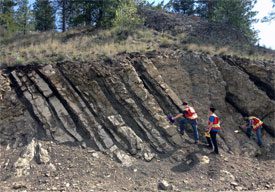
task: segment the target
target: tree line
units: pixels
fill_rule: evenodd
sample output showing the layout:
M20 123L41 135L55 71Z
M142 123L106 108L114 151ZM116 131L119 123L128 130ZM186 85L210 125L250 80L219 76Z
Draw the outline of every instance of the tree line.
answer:
M29 0L0 0L0 35L8 37L19 33L25 34L31 31L43 31L54 30L65 31L71 28L82 26L91 26L95 28L109 28L114 26L125 27L134 26L142 23L142 16L137 13L138 9L147 8L156 9L160 9L171 12L187 15L195 15L207 19L212 22L218 22L233 26L240 30L249 37L256 35L250 25L256 21L254 16L258 13L252 10L257 0L170 0L166 5L162 2L157 5L149 3L145 0L35 0L31 7ZM274 12L264 19L267 21L274 19ZM272 0L274 5L275 1Z
M30 5L29 0L0 0L0 34L2 35L11 36L12 34L21 33L25 34L30 31L40 31L40 32L52 30L66 31L68 29L81 26L92 26L96 28L108 28L116 25L125 26L129 26L137 24L142 21L137 14L137 7L140 1L134 0L35 0L32 6Z

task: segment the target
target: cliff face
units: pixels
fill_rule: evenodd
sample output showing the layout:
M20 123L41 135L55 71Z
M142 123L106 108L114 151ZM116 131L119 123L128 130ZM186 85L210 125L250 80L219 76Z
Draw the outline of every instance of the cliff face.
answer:
M87 191L92 189L96 191L125 190L156 191L158 186L177 191L202 189L214 191L227 190L251 190L274 189L273 167L275 146L274 141L274 63L256 62L225 56L212 56L190 52L166 50L157 52L150 52L145 55L139 53L121 54L111 59L106 58L85 63L64 62L53 65L35 66L31 65L3 68L0 75L1 93L0 137L1 141L0 172L0 190L7 191L14 189L29 189L32 191L59 190ZM198 111L200 139L204 143L204 128L207 124L207 115L209 106L216 106L218 115L221 119L222 131L218 138L222 157L212 156L203 145L194 145L192 128L188 127L185 136L178 135L177 124L171 126L165 115L178 113L181 107L181 98L187 101ZM268 133L263 138L265 146L261 149L257 147L255 136L250 140L238 127L245 122L241 119L244 114L254 115L261 118L265 124L265 129ZM159 178L164 178L174 185L168 185L166 181L159 182Z
M181 105L181 97L190 102L195 108L199 116L199 128L202 137L203 129L207 123L208 106L212 105L218 109L217 113L221 118L223 130L221 137L222 149L227 152L242 153L243 146L247 141L246 135L233 133L242 122L241 114L246 114L258 116L265 122L267 131L274 137L274 63L253 62L236 58L204 55L188 52L177 52L153 52L143 55L136 53L119 55L115 58L87 63L60 63L54 66L50 65L42 66L20 66L4 69L1 79L1 93L3 97L1 104L1 122L0 127L2 144L11 144L15 147L27 143L33 137L54 140L61 143L73 143L103 151L109 152L110 154L129 153L139 158L146 158L163 153L167 154L186 144L183 139L178 133L175 125L171 125L166 119L166 114L177 114ZM184 139L192 140L192 131Z

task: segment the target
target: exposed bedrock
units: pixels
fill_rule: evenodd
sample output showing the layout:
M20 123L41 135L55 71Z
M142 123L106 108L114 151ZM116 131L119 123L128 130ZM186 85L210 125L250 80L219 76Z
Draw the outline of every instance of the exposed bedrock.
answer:
M176 125L171 125L166 119L166 115L178 113L181 107L181 99L188 101L197 110L199 117L199 130L202 138L204 128L207 124L207 115L209 106L217 107L217 113L221 118L223 130L220 136L221 147L224 151L238 153L242 152L240 147L247 139L245 134L234 134L242 122L242 114L254 115L262 118L270 135L274 136L274 68L272 63L254 63L236 58L215 56L179 51L169 51L167 52L152 52L145 55L137 53L119 55L111 59L92 61L88 63L73 63L69 62L43 66L21 66L11 67L1 71L1 116L0 120L1 144L10 144L14 147L28 144L33 138L53 140L65 144L77 144L83 147L89 147L115 155L118 159L122 157L128 159L127 155L133 155L140 158L154 157L154 154L169 154L183 146L185 139L192 140L192 131L188 127L186 136L182 137L178 134Z

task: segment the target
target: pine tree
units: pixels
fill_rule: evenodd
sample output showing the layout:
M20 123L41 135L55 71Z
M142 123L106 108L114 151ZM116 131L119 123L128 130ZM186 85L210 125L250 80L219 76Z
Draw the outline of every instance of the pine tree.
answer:
M67 0L54 0L54 2L57 13L60 18L60 23L58 27L58 28L62 30L62 32L65 32L68 26L68 18L69 6L69 2L71 1Z
M82 26L88 26L95 25L96 23L96 14L98 14L98 9L96 5L96 4L101 2L102 1L92 0L89 1L85 0L79 0L75 1L68 1L68 23L69 27ZM105 0L101 0L103 1Z
M190 15L194 14L194 12L195 0L173 0L168 3L172 5L172 7L173 11L177 13L181 13L183 14Z
M254 40L255 36L255 32L251 28L252 23L257 21L255 18L257 12L256 12L252 10L256 2L256 0L230 0L232 1L224 0L218 0L213 15L211 19L213 21L223 23L234 27L243 32L246 36L252 40Z
M194 13L195 11L195 14L203 18L206 18L211 20L213 18L215 7L216 9L217 3L217 2L221 0L197 0L196 2L195 0L195 3L196 7Z
M68 23L70 27L81 26L107 27L110 27L115 17L116 10L118 7L121 1L126 1L124 0L100 0L102 1L94 0L89 1L85 0L79 0L77 1L69 1L68 4Z
M123 3L128 3L126 2L130 0L120 0L122 1L116 0L109 0L109 2L107 2L106 0L98 3L97 2L97 7L99 11L99 13L97 17L97 27L101 27L105 28L112 27L114 24L116 17L117 14L117 10L120 9Z
M17 29L17 26L14 17L14 7L16 6L16 2L12 0L0 0L0 31L3 37L8 37L15 33Z
M36 0L33 7L35 22L35 29L39 31L44 31L51 30L55 28L55 15L54 11L53 6L50 1L51 0Z
M115 17L113 24L115 26L117 26L121 28L122 29L124 28L133 29L134 27L143 23L143 21L137 13L137 5L134 0L125 0L123 3L122 1L118 7L117 6Z
M18 26L18 31L23 32L23 34L26 34L28 30L29 31L33 29L32 17L32 13L30 9L29 2L28 0L17 0L17 5L18 7L15 13L16 22Z

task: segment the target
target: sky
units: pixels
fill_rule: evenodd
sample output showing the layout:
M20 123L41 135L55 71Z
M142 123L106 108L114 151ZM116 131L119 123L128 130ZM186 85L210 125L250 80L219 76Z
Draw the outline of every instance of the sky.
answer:
M256 23L253 25L254 29L258 31L259 42L259 45L264 46L267 48L271 48L271 49L275 50L275 20L274 20L271 22L261 23L260 21L257 23ZM257 0L257 2L254 8L255 11L258 11L256 18L260 20L269 13L272 9L272 0ZM158 3L162 1L163 0L148 0L149 2L153 2ZM164 3L166 3L170 0L164 0Z

